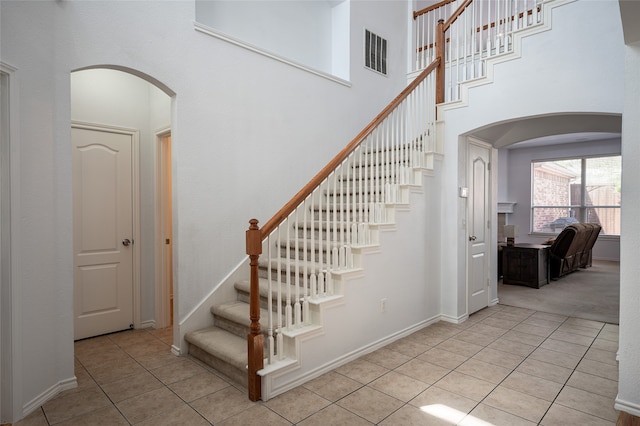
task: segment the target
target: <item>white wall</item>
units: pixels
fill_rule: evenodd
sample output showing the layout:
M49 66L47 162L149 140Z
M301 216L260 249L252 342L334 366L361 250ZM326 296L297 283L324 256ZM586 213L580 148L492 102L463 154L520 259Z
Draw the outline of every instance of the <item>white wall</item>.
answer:
M268 0L226 1L196 0L196 20L218 31L253 45L308 66L328 73L332 73L332 3L323 0L289 1ZM348 80L348 75L338 75Z
M640 210L640 147L638 141L640 137L640 78L640 43L636 39L634 44L627 44L625 54L625 96L622 138L623 171L622 194L624 201L622 212L621 262L620 279L620 339L618 356L619 360L619 384L616 402L616 409L625 411L640 417L640 287L637 280L640 275L640 263L637 256L640 251L640 224L638 217ZM626 24L637 25L636 18ZM636 6L636 13L640 11Z
M71 119L85 123L129 128L139 130L139 159L138 163L140 188L140 262L140 322L147 325L153 324L155 320L155 255L156 243L155 238L156 224L155 219L156 201L156 132L171 127L171 98L159 89L141 78L121 71L102 69L92 69L71 73Z
M552 28L548 31L522 39L521 57L516 60L497 64L493 69L493 83L471 88L467 96L468 107L443 108L439 111L444 122L444 156L443 241L449 241L443 248L443 312L455 318L464 316L466 309L464 302L466 287L465 277L466 253L465 231L463 222L465 209L464 201L457 197L457 186L465 186L464 165L465 135L492 124L545 115L590 112L608 114L622 113L623 85L622 73L624 57L621 26L617 9L609 1L576 1L552 9ZM576 72L576 64L580 64L580 72Z
M549 236L529 236L531 207L531 162L535 160L558 159L592 155L619 155L621 151L621 139L608 140L579 143L572 143L525 148L509 149L501 149L500 151L507 151L500 157L504 163L499 164L499 182L508 182L502 192L498 192L498 199L502 201L516 202L514 213L509 215L509 224L517 225L520 231L517 242L538 244L550 238ZM620 261L620 244L618 238L601 236L594 247L593 252L594 258L599 259ZM503 169L508 171L502 174Z
M0 20L2 61L16 68L18 100L10 106L19 123L15 169L21 186L17 198L14 271L18 305L13 307L20 326L20 339L15 339L17 404L24 412L36 407L73 380L73 290L70 122L71 118L71 71L91 66L105 65L128 68L154 78L172 97L172 128L174 208L174 255L178 322L245 257L244 233L252 216L264 223L405 86L405 43L408 22L406 4L391 1L351 2L351 87L327 80L198 32L194 30L195 3L190 1L90 2L1 2ZM366 26L389 40L391 68L387 78L362 68L362 28Z
M303 343L300 369L274 379L275 386L284 386L299 383L300 378L312 378L353 359L354 353L358 356L389 343L408 331L414 331L440 319L440 245L440 219L438 201L441 184L440 162L436 161L434 176L423 176L423 186L418 192L410 194L410 208L396 209L396 229L380 232L380 252L364 254L364 276L344 282L344 303L328 309L324 316L322 335L308 340ZM380 312L381 299L386 299L386 312Z

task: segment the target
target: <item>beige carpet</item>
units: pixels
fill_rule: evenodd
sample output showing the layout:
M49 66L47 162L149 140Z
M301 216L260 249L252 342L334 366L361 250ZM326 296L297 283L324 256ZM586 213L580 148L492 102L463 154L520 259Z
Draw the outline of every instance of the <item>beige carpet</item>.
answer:
M620 297L619 284L619 262L594 260L591 268L581 269L537 289L516 285L506 285L500 280L498 284L498 296L500 304L532 309L534 310L615 324L619 324L619 301Z

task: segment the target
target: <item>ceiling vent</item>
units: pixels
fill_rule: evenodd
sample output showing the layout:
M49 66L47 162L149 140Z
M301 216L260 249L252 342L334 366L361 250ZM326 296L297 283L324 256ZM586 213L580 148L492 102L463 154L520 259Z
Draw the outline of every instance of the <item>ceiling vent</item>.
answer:
M381 74L387 75L387 40L365 29L365 51L364 55L365 61L365 67Z

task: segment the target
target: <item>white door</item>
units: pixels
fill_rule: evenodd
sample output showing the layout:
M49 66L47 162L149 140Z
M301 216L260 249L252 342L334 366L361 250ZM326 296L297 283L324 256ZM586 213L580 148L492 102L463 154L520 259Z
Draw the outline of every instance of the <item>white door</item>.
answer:
M133 243L132 161L133 135L90 128L72 127L73 163L74 239L74 339L81 339L133 327Z
M490 236L489 224L490 218L489 206L490 184L489 167L490 151L488 146L478 144L470 142L468 146L468 177L469 193L467 215L468 254L467 270L468 302L468 313L470 314L488 306L489 292L489 262Z

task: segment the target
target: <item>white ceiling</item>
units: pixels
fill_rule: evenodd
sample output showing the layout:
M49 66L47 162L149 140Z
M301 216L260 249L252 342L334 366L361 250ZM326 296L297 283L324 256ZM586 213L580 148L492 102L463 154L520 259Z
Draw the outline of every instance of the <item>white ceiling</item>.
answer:
M496 148L517 147L546 144L567 143L619 138L622 124L622 115L615 114L569 113L571 114L556 114L530 117L489 125L471 132L468 134L492 144Z
M556 145L560 144L607 140L618 139L621 137L621 133L595 132L591 132L589 133L584 132L580 133L572 133L560 135L555 135L536 138L506 146L506 149L512 149L525 148L533 146Z

